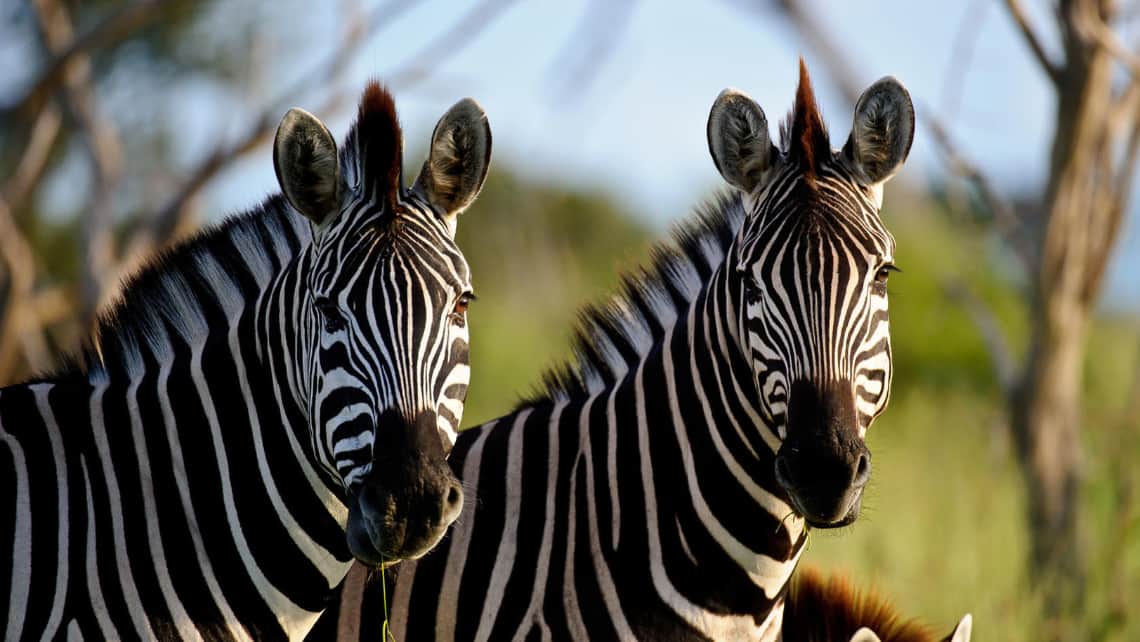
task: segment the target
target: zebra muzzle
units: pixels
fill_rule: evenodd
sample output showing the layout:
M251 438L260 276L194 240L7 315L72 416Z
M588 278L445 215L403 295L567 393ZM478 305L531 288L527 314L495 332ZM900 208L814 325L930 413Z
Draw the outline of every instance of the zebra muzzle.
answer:
M426 553L438 543L463 509L463 493L446 460L433 413L423 413L413 422L394 420L392 412L383 413L378 427L371 471L348 492L349 515L346 535L350 551L360 561L374 566L401 559L415 559Z

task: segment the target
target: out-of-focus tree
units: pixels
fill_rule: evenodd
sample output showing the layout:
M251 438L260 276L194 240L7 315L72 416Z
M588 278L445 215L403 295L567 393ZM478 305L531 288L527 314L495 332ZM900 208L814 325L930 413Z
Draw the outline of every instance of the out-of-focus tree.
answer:
M0 84L0 224L0 385L55 367L55 355L76 349L102 305L115 296L121 281L147 257L198 227L197 196L224 168L266 143L284 110L302 103L323 116L345 105L354 88L345 87L340 76L370 36L414 5L411 1L387 0L364 9L354 0L338 4L336 21L323 34L293 18L289 2L244 1L236 11L233 4L179 0L94 1L34 0L0 15L0 54L22 61ZM485 0L474 5L409 56L401 68L383 70L385 81L398 90L426 79L434 69L474 40L509 3L499 0ZM200 100L205 93L233 108L204 151L186 136L187 100ZM326 43L315 52L292 43Z
M1059 0L1051 11L1054 24L1050 30L1035 26L1019 0L1007 0L1004 6L1056 96L1048 171L1035 204L1015 208L986 178L982 171L957 151L949 134L930 113L920 115L954 170L967 179L989 211L994 230L1028 277L1024 292L1030 330L1024 354L1017 356L982 301L956 281L947 291L971 309L992 353L996 376L1008 403L1011 433L1028 492L1028 519L1032 545L1029 576L1044 589L1047 616L1059 616L1081 607L1086 582L1086 558L1080 532L1081 449L1081 388L1091 319L1130 198L1140 143L1140 54L1122 40L1123 23L1132 18L1113 0ZM795 0L780 0L775 4L826 61L833 78L852 101L859 97L848 57L838 54L842 47L817 20L818 15ZM1072 635L1061 626L1053 629L1056 636ZM1056 43L1048 42L1043 33L1057 33Z

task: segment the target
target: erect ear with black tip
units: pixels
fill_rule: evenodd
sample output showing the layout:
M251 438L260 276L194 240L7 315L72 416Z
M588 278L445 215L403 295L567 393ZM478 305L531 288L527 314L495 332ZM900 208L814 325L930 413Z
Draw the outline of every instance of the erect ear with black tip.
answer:
M733 186L750 193L763 183L776 163L780 153L771 142L766 118L761 108L748 95L733 89L726 89L720 93L711 109L707 126L708 145L715 165L724 179Z
M439 210L454 234L457 216L470 205L482 188L489 166L492 143L491 133L485 112L474 99L464 98L451 107L441 118L434 129L428 157L412 188Z
M860 179L868 186L881 184L893 176L906 160L913 140L915 116L913 106L907 90L894 78L888 76L876 82L863 93L856 106L852 130L843 150L844 158Z
M279 183L285 196L293 207L319 227L327 224L339 214L340 194L340 173L336 143L329 131L319 119L303 109L293 108L286 113L277 130L273 150L274 166Z

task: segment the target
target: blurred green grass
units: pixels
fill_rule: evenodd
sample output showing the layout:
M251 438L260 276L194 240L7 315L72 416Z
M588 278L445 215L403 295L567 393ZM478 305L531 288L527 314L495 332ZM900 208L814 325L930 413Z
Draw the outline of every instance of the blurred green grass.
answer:
M1140 322L1133 318L1099 318L1089 341L1085 381L1085 478L1083 516L1090 571L1086 609L1075 620L1040 622L1037 587L1031 586L1024 565L1029 547L1022 484L1006 429L1004 412L987 349L965 310L945 293L947 281L964 283L993 309L1015 352L1022 348L1027 314L1014 287L1016 272L998 277L996 267L1007 264L975 223L948 220L927 200L891 186L883 213L898 242L896 262L905 272L892 277L890 287L895 376L891 405L867 436L874 455L874 473L859 522L839 531L813 531L804 563L844 573L861 586L874 586L909 616L917 616L948 632L966 611L973 612L977 640L1038 640L1053 632L1063 639L1140 640L1140 619L1131 612L1140 601L1140 524L1135 503L1140 490L1140 419L1126 413L1140 353ZM613 289L620 271L642 260L651 241L666 236L613 204L605 195L530 184L497 170L460 226L459 241L471 264L479 300L471 311L473 378L464 421L467 427L503 414L538 385L541 372L566 356L577 309Z

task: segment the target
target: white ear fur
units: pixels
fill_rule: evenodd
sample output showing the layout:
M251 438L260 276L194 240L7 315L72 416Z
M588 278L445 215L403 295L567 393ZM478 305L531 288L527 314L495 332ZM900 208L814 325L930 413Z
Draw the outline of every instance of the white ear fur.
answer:
M465 98L456 103L440 119L433 132L429 155L413 188L441 212L453 235L459 214L467 208L482 188L489 166L492 143L491 133L485 112L474 99Z
M915 116L912 102L907 91L897 79L888 76L877 81L863 93L856 105L852 130L843 150L845 160L866 185L878 185L892 177L906 160L913 140Z
M862 627L851 637L849 642L882 642L879 636L867 627Z
M309 112L299 108L293 108L286 113L277 129L273 150L274 167L282 192L293 208L312 221L318 230L324 228L339 214L341 178L336 144L331 134L321 121Z
M747 193L751 193L766 180L779 157L779 152L771 142L765 115L752 98L735 89L724 89L716 99L711 109L707 126L707 136L710 153L719 172L727 182Z
M962 618L954 630L949 642L970 642L972 631L972 615L967 612Z

